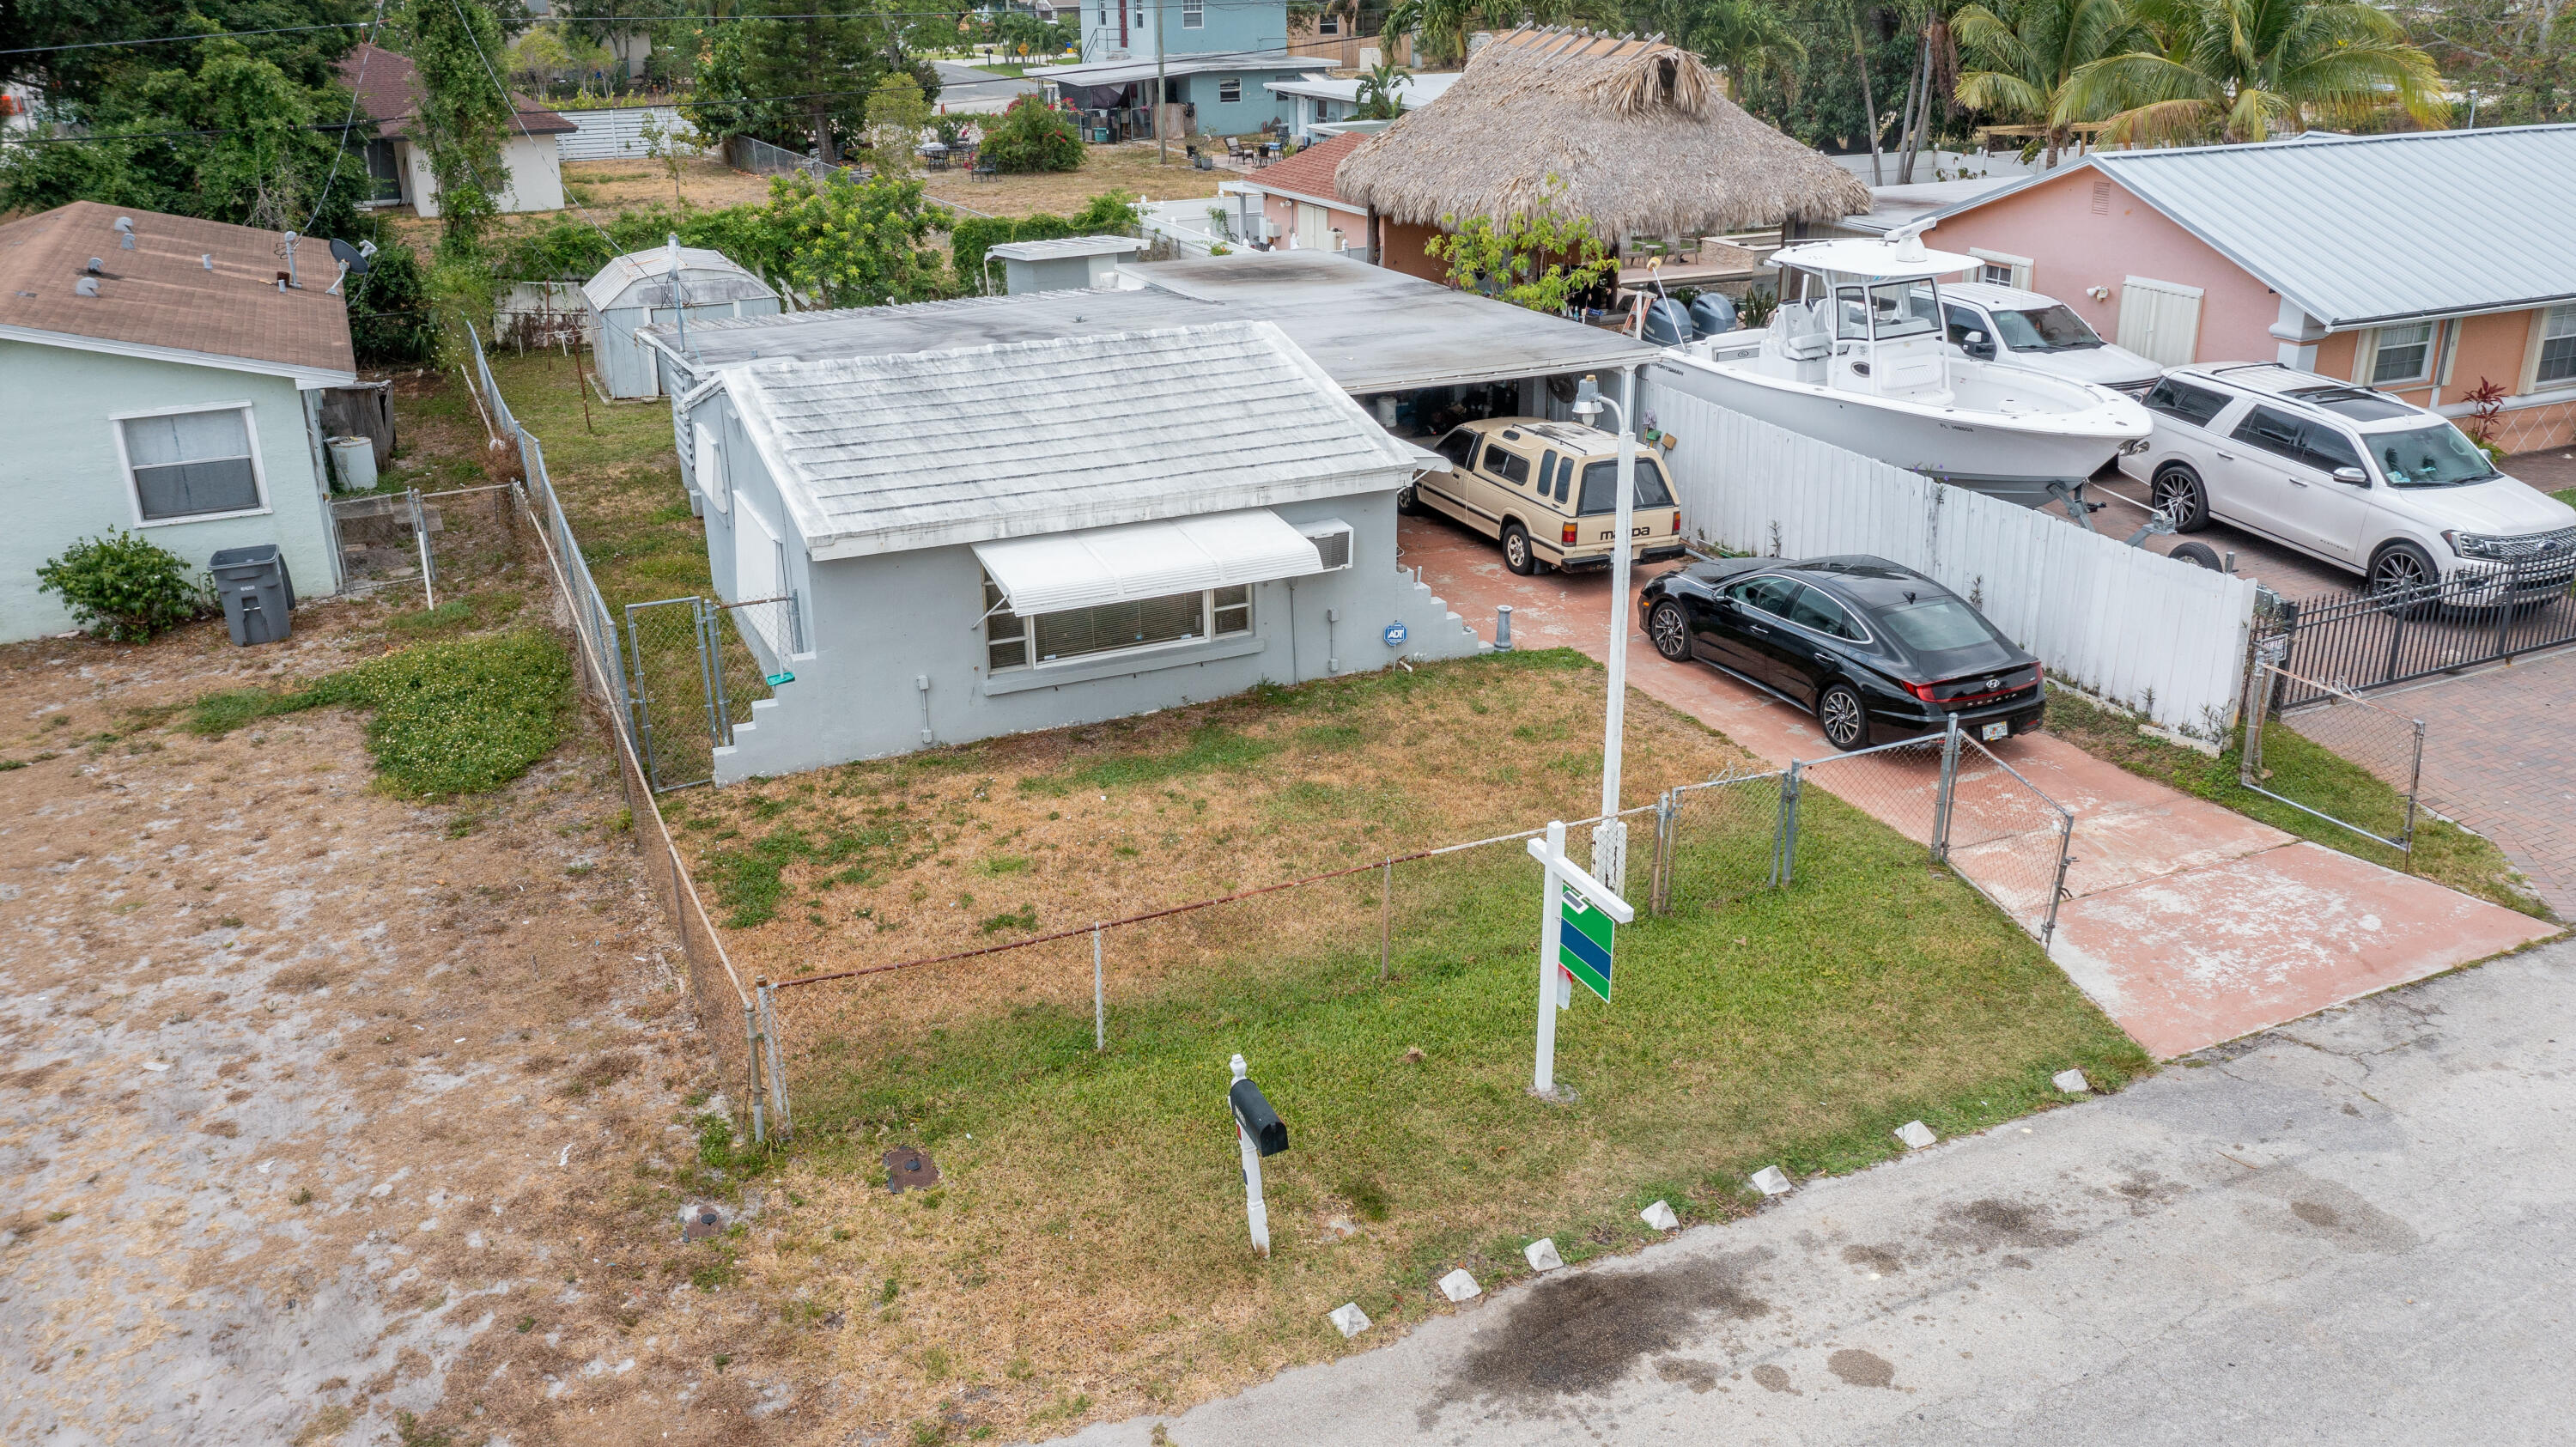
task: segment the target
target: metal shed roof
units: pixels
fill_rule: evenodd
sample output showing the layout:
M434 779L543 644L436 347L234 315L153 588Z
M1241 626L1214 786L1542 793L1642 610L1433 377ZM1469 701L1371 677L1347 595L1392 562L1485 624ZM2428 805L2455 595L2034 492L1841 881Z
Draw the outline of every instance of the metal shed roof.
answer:
M2576 296L2576 125L2546 125L2356 137L2311 137L2264 144L2093 153L2069 172L2088 166L2111 178L2330 329L2338 330L2413 318L2524 308ZM1945 211L1954 215L2023 188L2013 187Z
M1027 77L1063 86L1092 87L1119 85L1155 77L1159 70L1168 77L1228 71L1318 70L1316 58L1295 55L1285 50L1250 51L1169 54L1158 61L1150 56L1137 60L1095 62L1084 64L1034 67L1023 72Z
M987 255L1026 262L1097 256L1128 255L1143 250L1146 244L1141 238L1107 235L1092 235L1000 244L989 247Z
M1659 351L1620 334L1516 307L1330 253L1297 251L1130 265L1122 271L1147 283L1146 289L1114 292L1062 291L690 324L687 366L698 374L752 360L867 356L1228 321L1272 321L1343 389L1355 395L1647 365ZM667 323L638 331L666 352L677 352L674 330Z
M1236 510L1391 488L1412 471L1412 449L1386 434L1274 325L1221 321L1216 324L883 356L742 365L720 377L816 559L866 556Z
M621 306L668 307L672 302L669 280L675 262L668 246L616 256L583 285L583 292L593 310L603 312ZM764 281L720 252L710 249L682 247L678 249L680 283L687 305L700 305L754 298L774 298L777 294Z

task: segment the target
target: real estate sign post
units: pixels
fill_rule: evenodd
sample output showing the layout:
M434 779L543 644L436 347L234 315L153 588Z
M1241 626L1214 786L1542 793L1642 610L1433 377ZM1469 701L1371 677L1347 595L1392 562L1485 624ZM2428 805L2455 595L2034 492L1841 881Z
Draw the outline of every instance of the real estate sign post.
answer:
M1565 825L1551 821L1544 840L1528 840L1528 851L1543 864L1543 908L1533 1093L1548 1099L1555 1095L1553 1068L1556 1012L1570 1002L1569 980L1580 980L1606 1003L1610 1000L1616 925L1634 920L1633 909L1614 892L1564 855Z

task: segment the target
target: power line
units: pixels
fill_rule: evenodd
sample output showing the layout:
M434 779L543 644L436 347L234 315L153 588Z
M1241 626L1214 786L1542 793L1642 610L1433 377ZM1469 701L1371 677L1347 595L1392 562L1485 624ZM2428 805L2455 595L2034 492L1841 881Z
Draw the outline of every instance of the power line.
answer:
M474 30L459 0L451 0L451 5L503 103L518 126L523 139L534 140L524 116L519 110L516 99L501 80L480 44L479 36ZM574 196L567 194L567 199L572 201L573 207L601 238L604 243L614 246L607 233ZM680 279L675 275L672 282L676 292ZM477 167L477 180L482 180Z
M309 233L321 214L345 156L349 132L353 129L366 69L370 56L362 54L357 75L351 85L352 98L349 111L342 124L339 146L313 212L304 230ZM369 40L373 39L375 32L373 25L381 21L385 0L377 0L377 6L371 21Z

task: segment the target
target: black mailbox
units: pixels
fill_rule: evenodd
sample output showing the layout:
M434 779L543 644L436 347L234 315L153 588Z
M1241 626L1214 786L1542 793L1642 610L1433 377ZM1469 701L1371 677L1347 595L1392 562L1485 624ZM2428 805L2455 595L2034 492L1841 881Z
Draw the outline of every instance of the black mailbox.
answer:
M1288 1147L1287 1131L1283 1122L1256 1084L1248 1079L1238 1079L1230 1087L1229 1100L1239 1126L1254 1143L1259 1155L1266 1157L1284 1152Z

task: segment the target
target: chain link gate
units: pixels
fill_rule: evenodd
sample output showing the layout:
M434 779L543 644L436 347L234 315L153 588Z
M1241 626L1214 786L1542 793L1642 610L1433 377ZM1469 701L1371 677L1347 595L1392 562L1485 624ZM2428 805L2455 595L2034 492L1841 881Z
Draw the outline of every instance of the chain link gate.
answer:
M636 737L654 793L713 782L713 751L732 744L734 727L749 720L751 705L794 679L786 661L801 645L801 621L794 596L728 603L692 595L626 606L630 688Z
M2410 857L2417 822L2425 722L2371 703L2350 689L2295 675L2259 653L2253 665L2239 775L2240 786L2397 850ZM2396 811L2365 823L2329 811L2372 812L2318 794L2311 803L2285 792L2315 779L2279 779L2265 761L2266 725L2277 720L2347 762L2365 770L2401 792ZM2283 717L2282 700L2297 697L2303 705L2291 716Z

